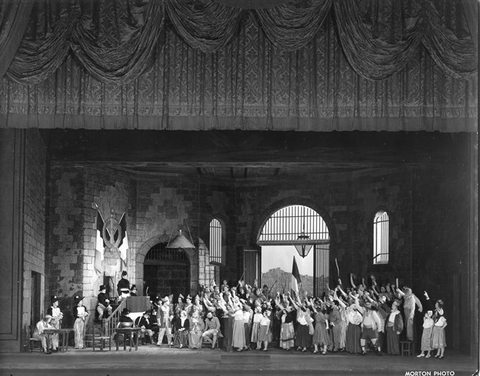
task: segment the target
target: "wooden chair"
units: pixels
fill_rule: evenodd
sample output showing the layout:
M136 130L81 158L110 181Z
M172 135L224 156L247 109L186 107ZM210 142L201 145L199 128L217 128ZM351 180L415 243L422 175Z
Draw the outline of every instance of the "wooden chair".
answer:
M401 356L413 356L414 354L414 343L410 341L401 341L399 342L400 346L400 352Z
M100 348L100 351L102 351L107 348L106 347L107 342L108 340L108 349L111 350L111 336L105 336L97 334L96 335L94 331L93 335L93 339L92 343L93 351L95 351L96 344L98 344Z
M40 340L36 338L33 337L33 334L35 327L31 325L26 327L26 346L28 349L28 351L33 352L37 347L40 352L44 351L43 350L42 345Z
M203 336L202 338L202 349L203 347L207 347L211 348L211 343L203 339ZM215 343L215 348L220 348L220 347L219 341L223 339L223 335L222 337L217 336L216 345Z

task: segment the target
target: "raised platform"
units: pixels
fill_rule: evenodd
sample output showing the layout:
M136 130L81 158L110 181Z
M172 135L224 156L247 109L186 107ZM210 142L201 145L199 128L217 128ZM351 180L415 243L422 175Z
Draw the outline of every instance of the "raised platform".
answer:
M274 349L264 352L254 350L243 352L226 352L220 349L213 350L208 348L196 350L171 348L164 346L147 345L138 347L138 351L91 351L93 349L71 350L65 353L56 353L48 355L37 352L33 353L0 353L0 375L13 376L52 376L56 375L103 376L133 375L137 376L150 375L207 375L211 376L222 375L234 376L239 375L339 375L442 376L474 375L478 367L478 359L457 353L446 351L445 358L441 360L433 358L427 359L414 356L392 356L386 355L379 357L370 352L365 356L346 354L331 354L323 355Z

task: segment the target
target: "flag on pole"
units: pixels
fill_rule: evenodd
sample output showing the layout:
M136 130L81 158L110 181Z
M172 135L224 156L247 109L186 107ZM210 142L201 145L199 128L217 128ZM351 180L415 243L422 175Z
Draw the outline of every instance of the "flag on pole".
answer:
M121 240L119 245L120 257L125 268L126 266L126 262L128 245L127 228L125 212L122 216L120 223L121 230L121 234L118 236L121 236Z
M300 275L296 261L295 256L293 256L292 274L291 277L291 288L292 292L296 294L298 297L299 291L298 284L302 282L301 281Z
M103 219L101 216L99 211L97 211L96 228L96 243L95 252L94 267L97 272L101 274L102 272L102 262L104 258L104 254L105 244L103 239L102 234L104 223Z

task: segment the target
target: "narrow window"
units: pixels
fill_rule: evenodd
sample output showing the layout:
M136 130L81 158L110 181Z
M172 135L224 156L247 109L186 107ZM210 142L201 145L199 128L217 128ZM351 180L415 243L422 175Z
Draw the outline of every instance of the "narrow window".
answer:
M219 220L214 218L210 223L210 242L209 246L210 252L210 262L213 263L222 264L222 226Z
M373 229L373 237L374 241L373 248L373 264L387 264L389 261L389 218L388 214L384 211L380 211L375 214Z

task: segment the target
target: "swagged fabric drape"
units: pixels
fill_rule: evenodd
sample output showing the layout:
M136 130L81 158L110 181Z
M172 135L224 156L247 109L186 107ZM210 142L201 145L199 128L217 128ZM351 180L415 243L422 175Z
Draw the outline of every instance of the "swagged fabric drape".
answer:
M332 0L293 1L269 8L247 9L225 5L219 1L157 0L39 0L14 3L2 0L0 14L0 73L6 73L0 84L0 124L11 127L20 126L83 128L206 129L345 130L425 130L471 131L475 129L477 113L477 58L475 45L462 1L394 0L387 1L373 0L352 1ZM29 19L19 17L22 12L30 15ZM13 36L23 34L21 41Z

